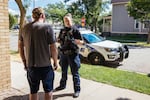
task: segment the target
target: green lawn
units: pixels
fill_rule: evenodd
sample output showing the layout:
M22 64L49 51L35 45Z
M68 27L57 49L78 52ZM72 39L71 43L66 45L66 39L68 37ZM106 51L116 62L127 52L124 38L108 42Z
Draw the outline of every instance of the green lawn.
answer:
M20 53L17 51L10 50L10 54L13 55Z
M131 43L142 42L146 42L147 41L147 37L142 35L132 34L126 34L122 35L118 36L120 35L116 36L105 37L108 38L106 39L113 40L125 43Z
M120 36L116 36L106 37L106 39L120 42L124 44L137 46L146 47L150 47L150 44L147 44L147 38L141 35L131 34L125 34L127 35Z
M112 68L105 67L101 66L96 66L84 64L82 64L80 69L80 73L81 77L87 79L92 80L98 82L109 84L115 86L124 88L136 91L143 93L148 94L150 95L150 77L147 77L147 75L140 74L132 72L125 71L119 70Z

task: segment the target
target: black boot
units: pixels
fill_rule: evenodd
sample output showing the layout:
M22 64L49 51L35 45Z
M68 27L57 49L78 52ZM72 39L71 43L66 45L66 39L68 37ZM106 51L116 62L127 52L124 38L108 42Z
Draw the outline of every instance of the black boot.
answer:
M73 95L74 99L75 98L79 97L80 91L76 91Z
M57 86L59 87L56 87L54 91L59 91L65 89L65 87L61 86Z

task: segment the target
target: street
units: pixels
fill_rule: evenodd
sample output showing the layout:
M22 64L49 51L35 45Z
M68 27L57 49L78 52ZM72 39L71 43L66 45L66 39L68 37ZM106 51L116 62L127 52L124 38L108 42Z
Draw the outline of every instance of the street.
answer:
M150 48L136 47L133 48L132 46L129 50L129 58L124 60L120 66L119 65L118 69L128 70L129 71L133 71L141 73L145 73L146 74L150 73Z
M136 47L130 46L129 49L129 58L124 60L118 67L117 65L117 69L119 69L131 71L142 73L146 74L150 73L150 60L149 62L150 56L150 48ZM16 51L18 50L18 34L14 33L11 33L10 36L10 49Z

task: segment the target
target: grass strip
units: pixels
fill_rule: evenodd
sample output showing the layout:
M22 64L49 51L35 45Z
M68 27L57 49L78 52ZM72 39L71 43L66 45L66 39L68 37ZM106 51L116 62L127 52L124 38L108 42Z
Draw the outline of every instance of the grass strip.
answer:
M104 83L119 87L128 89L143 93L148 94L150 95L150 77L147 77L147 75L140 74L138 73L125 71L119 70L113 69L115 68L110 68L102 66L96 66L92 65L82 64L81 68L80 69L80 73L81 77L98 82Z

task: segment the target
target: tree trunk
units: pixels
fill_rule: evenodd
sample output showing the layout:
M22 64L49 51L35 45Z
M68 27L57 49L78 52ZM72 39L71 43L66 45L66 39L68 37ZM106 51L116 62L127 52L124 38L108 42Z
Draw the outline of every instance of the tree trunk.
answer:
M96 21L94 27L95 33L97 33L97 26Z
M22 13L20 17L20 25L19 34L21 32L23 27L25 23L25 13Z
M150 44L150 30L148 33L147 44Z
M20 12L20 28L19 33L20 33L24 25L25 20L26 10L23 5L21 0L15 0L19 8Z
M150 20L148 23L148 33L147 44L150 44Z
M95 33L98 33L97 26L98 28L98 24L97 20L99 19L95 18L95 26L94 24L95 29Z
M91 31L95 30L94 29L93 24L91 27Z
M24 7L21 0L15 0L19 8L20 12L20 21L19 26L20 24L19 33L20 35L20 31L21 32L25 22L26 9ZM18 49L18 51L19 51L19 50Z

